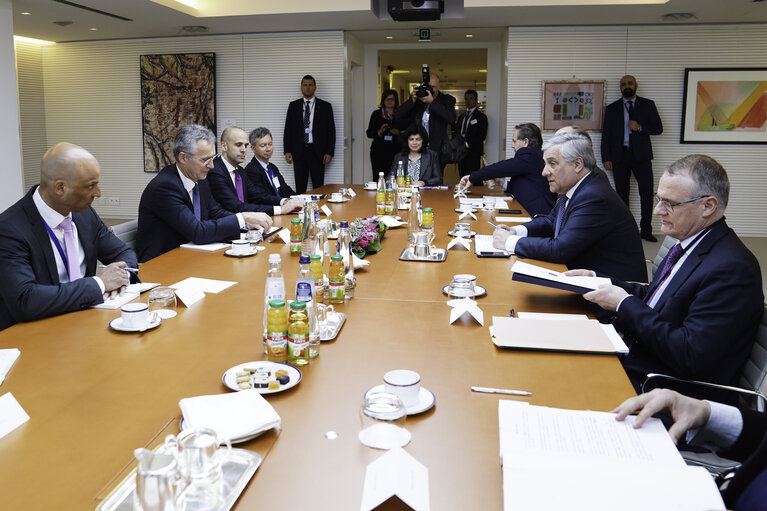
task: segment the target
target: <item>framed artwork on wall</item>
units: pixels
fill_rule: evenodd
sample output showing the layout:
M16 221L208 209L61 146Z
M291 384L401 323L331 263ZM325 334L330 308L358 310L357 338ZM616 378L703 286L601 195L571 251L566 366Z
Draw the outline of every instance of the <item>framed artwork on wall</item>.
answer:
M174 137L181 126L192 123L200 124L207 127L216 134L215 87L215 53L195 53L186 54L140 55L141 94L144 166L144 172L157 172L174 161L172 145Z
M556 130L569 125L576 125L585 130L601 131L605 104L605 96L606 80L543 80L542 85L542 130Z
M767 68L686 68L684 82L682 124L680 143L767 144Z

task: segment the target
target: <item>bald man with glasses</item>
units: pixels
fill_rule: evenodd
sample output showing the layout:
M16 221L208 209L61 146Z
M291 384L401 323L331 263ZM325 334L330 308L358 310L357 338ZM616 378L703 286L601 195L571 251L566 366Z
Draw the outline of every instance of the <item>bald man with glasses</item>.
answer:
M585 294L584 298L615 314L613 323L630 345L630 352L621 362L637 390L649 372L728 385L736 384L745 362L751 351L762 315L764 301L760 268L756 259L727 224L724 215L729 193L729 183L726 171L716 160L704 155L691 155L680 159L668 168L659 181L654 214L660 217L663 234L679 240L660 265L650 284L625 283L613 279L613 284ZM573 270L567 274L591 274L582 270Z

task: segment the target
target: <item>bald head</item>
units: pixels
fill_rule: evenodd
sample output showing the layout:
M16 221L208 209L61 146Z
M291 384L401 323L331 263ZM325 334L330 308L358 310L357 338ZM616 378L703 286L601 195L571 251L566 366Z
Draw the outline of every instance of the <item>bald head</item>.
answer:
M248 140L248 136L246 132L240 128L235 126L231 126L224 129L221 136L221 151L222 157L228 161L232 166L236 167L244 162L246 155L246 150L249 145Z
M93 199L100 196L99 182L100 172L99 163L93 155L82 147L66 142L62 142L51 147L43 156L41 167L40 185L39 189L41 196L46 203L62 215L66 215L73 211L83 211L91 205Z

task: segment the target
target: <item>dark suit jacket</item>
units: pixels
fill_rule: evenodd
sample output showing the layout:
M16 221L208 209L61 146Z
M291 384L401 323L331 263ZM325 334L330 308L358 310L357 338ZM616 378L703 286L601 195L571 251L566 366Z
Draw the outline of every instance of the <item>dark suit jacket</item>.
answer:
M655 280L649 285L614 282L632 294L619 307L614 323L630 343L630 352L622 362L633 383L640 383L648 372L662 373L686 379L700 380L728 385L736 384L744 363L750 353L762 315L763 301L761 274L758 262L723 219L713 224L710 231L690 254L669 283L653 310L645 302L655 288Z
M719 453L725 458L744 461L742 465L731 480L723 496L728 509L735 509L739 498L757 476L767 469L767 414L753 411L743 412L743 429L735 444L725 452Z
M54 254L46 227L33 201L34 186L25 196L0 215L0 331L20 321L29 321L86 308L104 301L101 291L94 279L86 278L67 283L60 283ZM85 278L96 275L97 260L105 264L122 261L135 268L137 263L136 255L107 228L92 208L82 212L74 212L72 216L78 232L78 238L83 247L86 265Z
M650 135L658 135L662 133L663 127L655 105L652 100L636 96L634 118L640 125L641 131L631 133L629 139L631 151L635 161L645 161L653 159L652 145L650 139ZM605 110L601 143L601 154L603 163L609 161L617 164L622 160L624 152L624 108L623 97L609 105Z
M240 168L245 202L240 201L237 195L236 188L230 177L222 156L217 156L214 160L214 167L209 172L207 178L213 198L226 210L234 213L243 212L263 212L273 216L274 212L274 207L269 203L260 201L258 191L250 180L244 169Z
M278 188L280 194L279 198L275 193L268 176L264 171L262 165L254 156L245 168L249 180L253 187L257 203L261 204L280 205L280 199L288 198L297 194L286 182L277 167L271 162L268 164L274 175L278 178L280 185Z
M443 181L442 169L437 154L433 151L428 149L421 153L420 166L420 175L419 180L423 181L428 186L432 186L441 185ZM399 163L403 162L403 167L407 172L408 164L408 153L400 153L395 156L391 169L391 173L396 173Z
M325 154L334 155L336 140L336 131L332 108L330 103L315 97L314 114L312 128L313 143L312 148L317 157L321 160ZM303 109L304 99L300 98L290 103L287 112L283 139L284 153L292 153L294 158L302 152L304 142Z
M647 281L647 275L643 249L635 220L628 209L603 175L592 172L581 182L567 206L558 237L554 239L555 221L555 209L548 216L537 218L526 224L528 236L518 240L515 251L518 256L565 264L569 268L587 268L610 275L623 275L622 280Z
M197 183L200 188L200 200L201 220L197 220L194 215L192 202L188 193L184 188L175 164L171 164L162 169L146 187L140 200L139 208L137 238L137 254L142 263L188 242L203 244L239 238L240 230L238 219L235 215L221 208L211 194L208 180L201 180Z
M487 133L488 121L486 115L478 109L475 109L470 119L465 132L464 137L468 145L468 154L477 157L481 157L484 152L484 143ZM455 132L460 133L466 113L464 113L458 119L455 126Z
M441 150L443 141L447 133L447 125L454 124L456 120L455 105L455 98L447 94L439 93L431 104L429 120L429 149L433 150L441 159ZM422 101L418 100L414 101L410 98L398 108L395 114L395 120L399 126L406 126L421 125L423 113L426 105Z
M470 174L469 179L473 185L480 185L487 180L504 177L511 178L507 186L506 191L514 196L531 216L542 214L546 215L551 211L556 199L556 195L550 191L547 179L541 175L545 165L540 148L524 147L516 151L514 157L484 167Z

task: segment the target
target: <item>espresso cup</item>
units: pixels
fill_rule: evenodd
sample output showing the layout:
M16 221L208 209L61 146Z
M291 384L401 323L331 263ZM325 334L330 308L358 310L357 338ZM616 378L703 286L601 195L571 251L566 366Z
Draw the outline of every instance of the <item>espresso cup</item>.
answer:
M122 323L124 327L132 329L142 329L147 327L149 316L148 305L144 303L134 302L126 304L121 307L121 311Z
M232 254L236 255L240 255L248 253L250 249L250 241L246 239L238 239L236 240L232 240L231 245L231 250Z
M335 201L339 201L343 200L343 194L339 192L335 192L331 194L331 200Z
M420 374L414 371L403 369L397 369L385 373L384 378L384 385L385 391L397 395L406 407L411 407L417 404L419 400L420 388Z

